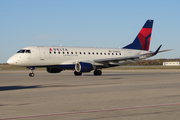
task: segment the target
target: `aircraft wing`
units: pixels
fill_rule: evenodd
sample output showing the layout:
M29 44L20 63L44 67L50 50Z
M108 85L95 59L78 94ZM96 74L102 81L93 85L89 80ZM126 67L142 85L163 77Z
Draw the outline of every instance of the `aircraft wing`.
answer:
M130 60L139 59L140 55L136 56L124 57L111 58L103 59L96 59L92 61L100 63L103 62L110 62L117 61L115 62L120 61Z
M162 50L157 53L169 51L173 49L168 49L166 50Z
M88 59L80 60L72 60L61 63L62 64L75 64L81 61L81 62L90 63L96 66L104 66L106 64L117 64L121 65L121 63L119 62L124 61L130 62L128 61L132 62L136 62L137 60L144 59L151 57L157 54L157 53L164 52L172 50L171 49L159 51L160 47L161 49L161 44L158 49L154 52L151 52L151 51L147 53L144 53L133 56L120 57L110 58L101 59L87 60Z
M134 56L122 57L113 58L101 59L95 59L94 62L100 63L109 62L113 62L126 61L130 61L135 62L135 60L145 59L153 56L157 54L157 53L164 52L172 50L171 49L159 51L159 49L160 49L162 45L160 45L158 49L154 52L151 52L138 55Z

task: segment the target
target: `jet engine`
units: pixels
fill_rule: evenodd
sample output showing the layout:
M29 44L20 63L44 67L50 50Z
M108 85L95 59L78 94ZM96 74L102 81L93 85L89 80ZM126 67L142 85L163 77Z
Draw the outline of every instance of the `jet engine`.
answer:
M46 69L48 73L59 73L63 70L61 69L49 67L46 68Z
M89 72L94 69L93 65L91 63L79 62L80 63L76 63L75 66L75 71L78 72Z

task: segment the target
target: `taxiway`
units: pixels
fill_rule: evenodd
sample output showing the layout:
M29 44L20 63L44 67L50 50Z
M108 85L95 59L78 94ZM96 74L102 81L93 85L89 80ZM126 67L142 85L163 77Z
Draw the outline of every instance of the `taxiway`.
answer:
M180 103L180 70L176 69L169 69L165 70L103 70L103 76L95 76L90 73L84 74L81 76L74 76L72 71L65 71L59 74L50 74L43 71L35 71L35 77L28 77L28 71L0 71L0 119L5 118L9 118L24 117L23 120L29 120L34 119L43 120L47 120L51 119L56 120L62 119L67 120L71 119L76 120L101 120L99 119L108 120L135 120L139 119L148 120L152 119L157 120L161 119L166 120L172 119L175 120L179 120L180 116L180 105L176 103ZM87 111L100 110L97 112L89 112ZM114 108L118 108L123 110L113 110ZM64 113L75 113L73 114L62 114ZM143 108L133 108L138 106ZM145 107L151 105L154 107ZM124 108L131 108L133 109L123 109Z

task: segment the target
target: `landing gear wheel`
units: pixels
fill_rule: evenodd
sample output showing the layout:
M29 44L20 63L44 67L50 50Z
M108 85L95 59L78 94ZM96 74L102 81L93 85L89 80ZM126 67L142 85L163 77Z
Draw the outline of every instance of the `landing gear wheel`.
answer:
M35 67L27 67L29 68L31 72L29 73L29 77L34 77L36 75L34 73Z
M34 77L35 74L33 73L29 73L29 77Z
M74 71L74 75L77 76L81 76L83 74L80 72Z
M94 75L102 75L102 71L100 70L95 70L94 73Z

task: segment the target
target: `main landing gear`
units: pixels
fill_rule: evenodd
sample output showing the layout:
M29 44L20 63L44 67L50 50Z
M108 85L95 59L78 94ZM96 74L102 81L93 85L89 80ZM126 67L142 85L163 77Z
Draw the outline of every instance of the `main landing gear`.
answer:
M34 77L36 75L34 73L35 67L31 67L29 68L31 72L29 73L29 77Z
M77 76L81 76L83 74L80 72L74 71L74 75Z
M100 70L95 70L94 73L95 76L99 76L102 75L102 71ZM82 74L82 72L80 72L74 71L74 75L77 76L81 76Z
M98 76L102 75L102 71L100 70L95 70L94 73L95 76L97 76L100 75Z

